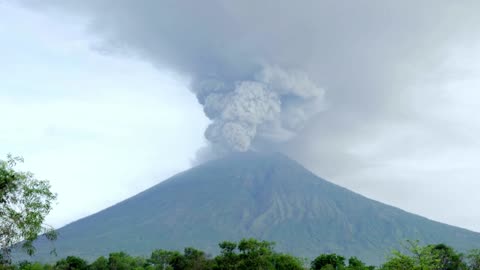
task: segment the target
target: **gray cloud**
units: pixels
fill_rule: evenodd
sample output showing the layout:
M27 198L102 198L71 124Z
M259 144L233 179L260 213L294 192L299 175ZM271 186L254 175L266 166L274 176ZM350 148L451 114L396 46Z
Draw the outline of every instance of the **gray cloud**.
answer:
M210 157L215 154L233 150L268 149L286 152L320 174L351 186L345 179L357 179L356 172L381 166L385 161L385 153L366 155L363 150L382 141L391 156L404 152L413 151L425 144L435 141L431 146L436 149L451 141L452 136L441 123L437 127L431 128L430 118L420 118L415 102L419 89L412 86L432 80L442 81L433 74L437 67L444 64L445 56L452 46L468 44L477 34L479 1L412 1L344 1L340 0L312 1L255 0L239 1L173 1L85 0L22 0L27 6L40 9L63 9L88 19L89 30L101 39L100 47L110 53L127 53L143 58L158 67L172 69L191 78L191 88L204 108L205 115L213 121L204 134L213 148L200 151L200 159ZM426 140L408 134L395 141L403 129L421 129ZM429 103L436 99L435 92L422 98L422 109L429 107ZM385 136L395 138L385 143ZM384 132L399 129L397 133Z
M186 74L193 79L193 90L205 108L206 115L214 121L205 134L209 140L230 149L245 150L255 145L255 138L264 125L275 126L282 135L269 130L272 138L284 137L289 133L295 133L321 109L322 104L315 102L307 104L309 99L324 96L321 87L326 88L330 109L341 115L354 112L359 115L348 120L354 123L360 119L365 123L403 108L402 100L409 96L401 89L417 76L421 76L429 66L440 60L438 56L448 41L463 37L475 16L474 9L463 2L435 1L403 1L399 2L371 1L304 1L293 4L289 1L141 1L115 1L111 0L89 1L45 1L25 0L30 5L44 7L61 7L88 16L91 30L104 40L103 48L132 52L159 66L165 66ZM310 124L319 125L321 131L321 124L315 121ZM329 121L338 121L338 116Z
M313 116L322 109L324 90L318 87L304 74L300 72L288 72L279 68L265 67L254 77L255 81L244 81L236 82L232 85L228 85L223 81L204 80L199 82L192 88L197 94L198 99L203 106L206 114L213 122L205 132L206 137L210 142L226 151L249 151L252 147L252 143L257 136L263 137L275 142L283 142L291 138L298 130L302 129L306 122Z
M45 1L25 0L29 5L39 7L59 7L88 16L90 30L103 39L102 48L115 52L128 52L144 58L158 66L172 68L192 78L192 88L212 123L206 132L206 139L223 151L261 148L266 143L270 146L294 137L308 122L321 130L324 122L346 119L345 125L355 125L357 121L368 123L404 108L408 95L402 88L439 60L438 55L449 40L462 37L475 15L472 8L457 2L412 1L392 2L366 1L304 1L293 4L289 1L124 1L103 0L99 1ZM323 87L327 90L326 100L337 117L315 121L312 117L325 108Z

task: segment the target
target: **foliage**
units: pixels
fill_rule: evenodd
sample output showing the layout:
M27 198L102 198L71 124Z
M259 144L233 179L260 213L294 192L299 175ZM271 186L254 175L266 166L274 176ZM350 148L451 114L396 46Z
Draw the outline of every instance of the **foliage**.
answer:
M191 247L185 248L183 252L159 249L152 252L149 258L135 257L123 252L110 253L107 258L102 256L89 264L82 258L71 256L58 260L54 265L26 262L21 262L14 266L2 266L0 270L245 270L307 270L303 260L288 254L279 253L274 250L274 243L252 239L243 239L239 243L227 241L219 243L220 253L215 257L211 257L200 250ZM381 267L368 266L356 257L350 257L346 263L345 257L335 254L321 254L312 261L310 269L331 270L459 270L480 270L480 250L473 250L465 256L446 245L442 244L421 246L417 241L407 241L405 252L395 251Z
M336 254L322 254L313 260L311 264L311 269L313 270L332 269L336 270L345 268L345 258Z
M303 265L303 261L301 259L288 254L273 254L274 269L279 270L300 270L304 269Z
M471 251L470 252L466 257L467 259L468 269L473 270L480 270L480 249L475 249Z
M429 245L428 248L433 255L438 260L440 268L438 269L445 270L467 269L467 265L462 261L463 254L456 252L453 248L448 246L444 244L439 244L435 245Z
M150 257L147 261L150 265L153 265L155 270L170 270L174 268L171 265L176 258L182 257L181 256L180 252L176 251L160 250L156 250L154 251L153 251Z
M236 252L237 247L237 243L233 242L226 241L220 243L219 246L221 250L220 255L215 258L216 264L216 268L214 269L221 270L234 270L238 268L237 264L239 263L239 256Z
M260 240L252 239L243 239L238 244L234 242L223 242L219 244L221 251L220 255L215 258L215 265L214 269L223 270L261 269L295 270L303 269L302 260L293 256L287 254L277 253L274 250L274 243Z
M457 253L454 249L444 244L431 245L423 246L419 245L418 241L407 241L407 247L406 247L408 254L401 253L400 251L394 251L392 257L382 266L382 270L439 270L456 270L473 269L467 267L467 264L463 260L463 256L461 253Z
M59 260L54 266L54 270L87 270L87 266L88 266L87 262L81 258L73 256L68 256L67 258Z
M23 172L15 170L15 166L19 163L23 162L23 158L8 155L6 161L0 160L0 260L0 264L7 264L10 260L10 255L12 247L17 243L22 242L21 247L31 256L34 252L33 241L37 238L39 234L44 234L50 240L54 240L56 235L52 228L48 227L43 224L46 215L51 211L56 195L50 191L49 181L36 179L31 172Z
M356 257L350 257L348 261L348 267L345 269L352 270L372 270L376 268L373 266L368 266L363 262Z
M273 243L265 241L259 241L255 239L244 239L239 242L238 247L239 253L239 259L238 269L242 270L259 269L275 269L271 258L273 254Z
M108 263L108 259L107 259L103 256L102 256L98 258L89 266L89 270L108 270L109 268Z
M115 252L117 253L112 253L109 255L108 262L108 269L113 270L122 270L141 269L146 264L146 260L140 257L133 257L124 252Z

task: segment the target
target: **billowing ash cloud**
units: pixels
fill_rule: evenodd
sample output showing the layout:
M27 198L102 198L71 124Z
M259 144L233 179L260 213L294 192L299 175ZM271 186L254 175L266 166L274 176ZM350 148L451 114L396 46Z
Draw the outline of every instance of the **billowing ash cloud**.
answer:
M265 149L287 151L298 159L314 164L324 164L326 171L340 164L362 164L356 160L351 160L351 150L360 138L367 137L401 118L408 119L411 113L410 102L413 92L407 88L413 81L428 79L431 69L443 61L445 50L450 45L468 40L472 32L476 33L478 1L425 0L383 1L306 0L302 1L278 0L223 1L151 0L134 1L128 0L19 0L29 7L40 9L60 9L87 19L89 31L97 36L103 51L127 53L141 57L158 67L174 70L191 78L191 88L204 108L205 114L213 121L204 134L217 152Z
M249 80L229 82L216 78L208 79L202 78L193 85L193 90L197 95L198 100L204 107L205 114L213 121L206 130L205 137L213 144L217 151L246 151L252 148L252 143L257 136L276 142L286 141L296 134L298 130L302 129L308 120L323 108L324 90L311 81L306 74L298 71L288 71L275 67L265 66Z

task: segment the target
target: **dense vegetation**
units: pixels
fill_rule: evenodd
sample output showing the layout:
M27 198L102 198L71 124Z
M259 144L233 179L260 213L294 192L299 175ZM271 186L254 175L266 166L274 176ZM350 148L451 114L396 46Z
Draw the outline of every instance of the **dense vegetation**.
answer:
M422 246L415 242L407 242L405 252L394 251L384 264L378 267L369 266L355 257L346 258L336 254L322 254L311 261L275 251L273 243L254 239L244 239L239 242L223 242L219 244L220 250L219 255L213 257L200 250L190 247L184 249L183 253L177 251L163 250L154 250L149 257L139 257L131 256L124 252L111 253L108 257L100 257L90 263L80 257L70 256L59 260L53 264L34 263L25 261L9 266L0 266L0 270L300 270L304 269L319 270L448 270L480 270L480 250L474 250L465 255L444 244Z

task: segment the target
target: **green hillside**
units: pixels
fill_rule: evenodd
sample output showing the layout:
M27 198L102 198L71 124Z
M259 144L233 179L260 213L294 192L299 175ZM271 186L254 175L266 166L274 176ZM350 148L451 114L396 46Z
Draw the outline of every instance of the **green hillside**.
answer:
M276 242L277 250L300 256L312 258L321 253L336 253L348 256L357 256L370 263L383 262L389 251L407 239L417 239L426 244L443 242L461 250L480 248L480 234L436 222L369 199L317 177L297 163L280 154L261 154L252 152L233 155L223 159L212 161L179 174L135 196L109 208L59 229L59 238L54 244L59 256L75 255L87 258L95 258L113 251L125 251L134 255L148 255L153 250L159 248L182 250L185 246L193 246L214 254L218 252L217 243L224 240L237 241L242 238L252 237ZM36 259L55 260L49 253L52 244L38 241Z

